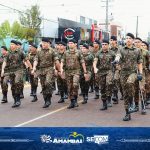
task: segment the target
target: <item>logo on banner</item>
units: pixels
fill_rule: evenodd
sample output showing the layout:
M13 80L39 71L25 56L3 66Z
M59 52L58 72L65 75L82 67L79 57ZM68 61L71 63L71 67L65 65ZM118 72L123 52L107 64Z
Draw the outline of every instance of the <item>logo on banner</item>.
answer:
M75 30L71 28L66 28L68 29L65 29L64 33L64 37L69 40L74 39L74 36Z
M52 139L50 135L41 135L41 142L43 143L47 143L62 144L80 144L84 142L84 136L81 134L76 133L78 132L72 132L67 138L65 137L55 137Z
M86 138L87 142L99 144L107 144L109 141L109 136L107 135L95 135L92 137L88 137Z

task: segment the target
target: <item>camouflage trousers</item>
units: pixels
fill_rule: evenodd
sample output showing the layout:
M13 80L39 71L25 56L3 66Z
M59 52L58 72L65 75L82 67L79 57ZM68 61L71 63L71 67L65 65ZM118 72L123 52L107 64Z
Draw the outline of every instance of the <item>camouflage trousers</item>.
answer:
M146 72L145 83L146 83L145 86L146 94L149 94L150 96L150 71L148 71Z
M123 94L123 93L120 80L120 71L118 70L116 70L114 75L113 88L114 91L118 92L119 89L121 93L122 96Z
M4 77L2 77L1 80L1 86L2 92L3 94L8 92L8 84L5 85L4 82Z
M137 80L135 83L135 92L134 99L135 103L139 103L139 90L142 85L145 89L146 74L146 73L143 69L143 72L142 79L143 77L142 81L138 82ZM144 96L146 96L146 92L144 90Z
M68 90L68 94L70 99L74 99L75 96L78 96L79 84L79 74L70 74L72 73L68 74L66 72L66 78Z
M50 95L52 96L53 90L54 75L53 69L51 68L42 68L41 70L37 71L37 74L40 79L41 84L42 88L43 97L45 98L45 96Z
M36 88L38 85L38 77L33 77L35 76L30 74L30 79L31 89Z
M57 78L57 81L58 91L67 93L67 82L64 78L63 80L59 75Z
M8 85L8 81L10 80L11 84L11 89L13 97L20 94L22 90L23 75L23 70L17 70L17 71L5 74L4 77L3 85L4 89L7 89Z
M137 74L135 73L131 73L133 74L121 74L120 81L121 81L121 85L123 90L123 94L124 104L125 109L128 109L129 107L130 100L132 100L135 95L135 84L137 81Z
M82 94L88 94L90 84L92 73L90 72L89 71L87 75L90 76L88 78L90 79L86 81L84 76L82 73L80 76L80 86Z
M108 74L103 75L99 74L99 73L95 75L95 87L99 87L100 84L101 90L101 99L105 101L107 98L107 97L112 95L112 89L113 85L112 78L112 71L109 71Z

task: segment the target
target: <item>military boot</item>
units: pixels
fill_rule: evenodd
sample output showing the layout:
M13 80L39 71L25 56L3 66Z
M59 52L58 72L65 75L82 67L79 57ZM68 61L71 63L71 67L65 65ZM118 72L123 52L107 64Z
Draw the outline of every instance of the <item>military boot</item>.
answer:
M15 96L14 101L14 105L13 103L12 108L19 107L21 104L20 98L20 94L19 94Z
M112 98L113 104L118 104L118 91L114 91Z
M95 87L95 95L94 99L99 99L99 88L97 87Z
M87 94L83 94L83 100L82 104L86 104L88 99Z
M130 97L129 100L129 110L128 108L129 113L133 113L136 112L137 108L138 107L134 106L133 101L133 97Z
M102 110L107 110L107 101L106 100L102 100L103 104L103 107L99 109L101 110L104 111Z
M74 98L74 107L78 107L79 106L77 100L78 96L75 95Z
M31 91L30 96L33 96L33 87L31 87Z
M62 90L60 93L61 97L59 101L57 102L60 103L64 103L65 102L64 99L64 92Z
M111 98L111 96L108 96L107 99L107 105L108 107L112 107Z
M131 120L131 116L128 109L126 109L126 114L124 118L123 117L123 121L127 121Z
M50 106L51 104L51 95L48 95L44 96L44 99L45 103L43 107L44 108L46 108Z
M20 99L23 99L24 97L23 90L22 90L20 95Z
M144 115L147 113L146 110L145 105L145 101L141 101L141 108L142 106L141 114Z
M34 87L33 90L33 100L30 102L36 102L38 100L37 96L36 92L37 94L37 87Z
M67 109L71 109L75 107L74 105L75 101L74 99L71 99L71 103L70 104L67 108Z
M68 94L67 89L64 93L64 99L68 99Z
M3 99L2 97L1 103L7 103L8 102L7 99L7 92L4 92L3 95Z

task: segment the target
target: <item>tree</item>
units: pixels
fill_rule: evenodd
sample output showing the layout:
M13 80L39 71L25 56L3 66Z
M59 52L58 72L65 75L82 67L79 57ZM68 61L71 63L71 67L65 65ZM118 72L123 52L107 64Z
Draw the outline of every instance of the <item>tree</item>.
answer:
M24 12L26 13L21 13L20 16L20 21L22 25L23 25L26 30L27 34L26 33L26 37L29 41L30 38L30 40L32 39L33 41L34 37L36 37L38 34L39 36L40 30L41 21L39 6L37 5L33 5L35 6L31 6L31 9L28 9Z
M13 38L16 37L19 39L23 39L26 38L26 33L27 35L26 31L27 32L23 27L24 26L21 26L16 20L12 25L12 27L10 24L8 20L7 20L1 24L0 27L0 39L2 40L6 38L8 36Z

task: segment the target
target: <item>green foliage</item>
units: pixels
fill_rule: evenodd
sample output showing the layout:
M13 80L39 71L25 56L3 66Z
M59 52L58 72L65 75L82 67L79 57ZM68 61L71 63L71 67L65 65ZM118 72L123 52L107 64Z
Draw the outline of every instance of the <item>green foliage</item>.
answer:
M24 27L26 31L26 37L28 40L31 39L33 40L35 36L37 36L40 32L40 27L41 23L42 19L41 21L39 6L37 5L35 5L30 8L32 9L27 9L25 12L25 13L20 14L20 21L21 23Z

